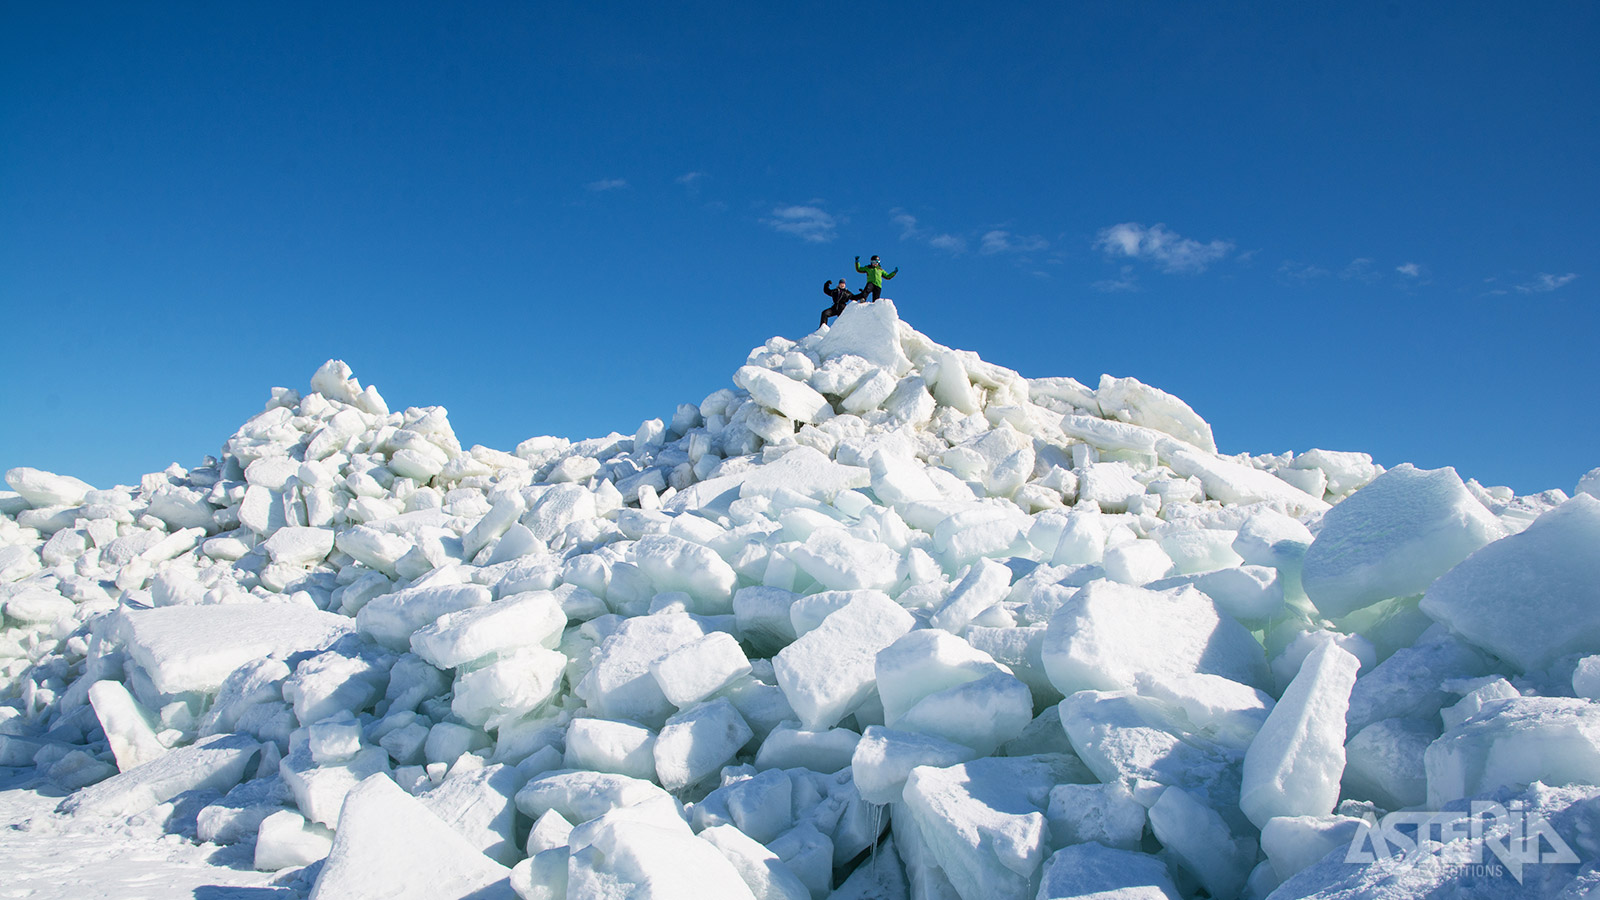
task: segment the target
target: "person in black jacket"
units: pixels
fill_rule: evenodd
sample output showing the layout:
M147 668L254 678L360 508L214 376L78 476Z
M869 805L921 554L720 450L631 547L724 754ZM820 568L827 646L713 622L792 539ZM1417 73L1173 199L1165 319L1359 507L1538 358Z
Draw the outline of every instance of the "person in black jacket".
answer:
M837 316L844 310L847 303L852 301L859 300L861 295L853 293L846 287L845 279L841 277L836 288L831 280L824 283L824 293L830 297L834 303L822 312L821 319L819 326L827 324L829 319Z

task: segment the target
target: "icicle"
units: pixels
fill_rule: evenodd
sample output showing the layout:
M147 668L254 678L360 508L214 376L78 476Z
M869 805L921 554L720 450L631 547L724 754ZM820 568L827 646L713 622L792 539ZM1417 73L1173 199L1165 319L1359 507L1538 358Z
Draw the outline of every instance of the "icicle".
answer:
M873 815L874 837L871 849L871 861L872 873L876 877L878 871L877 867L878 847L882 840L882 819L884 804L873 804Z

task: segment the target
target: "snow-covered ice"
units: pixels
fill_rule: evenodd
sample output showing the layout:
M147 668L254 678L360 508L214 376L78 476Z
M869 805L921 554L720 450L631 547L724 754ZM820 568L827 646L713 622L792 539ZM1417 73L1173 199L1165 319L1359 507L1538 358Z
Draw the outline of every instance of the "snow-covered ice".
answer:
M1600 705L1600 506L1589 474L1576 493L1527 496L1347 451L1221 456L1210 424L1179 398L1129 377L1028 378L917 332L887 300L851 306L816 334L767 340L703 399L602 438L531 437L509 452L460 443L442 407L392 409L338 360L317 369L307 394L282 388L211 457L105 490L40 468L11 468L0 496L0 759L1 890L24 896L142 896L148 882L203 897L237 885L288 897L445 897L1069 898L1404 897L1465 888L1435 868L1342 858L1369 815L1494 798L1544 812L1581 861L1527 868L1528 896L1575 898L1595 881ZM1457 840L1410 851L1452 861L1491 844ZM81 864L50 863L46 838Z

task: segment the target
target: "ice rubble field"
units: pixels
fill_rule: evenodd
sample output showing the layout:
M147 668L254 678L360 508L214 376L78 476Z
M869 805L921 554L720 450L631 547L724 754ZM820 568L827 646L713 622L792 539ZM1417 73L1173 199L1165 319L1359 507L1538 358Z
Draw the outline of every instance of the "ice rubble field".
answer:
M625 435L581 441L534 437L510 452L460 447L441 407L393 412L336 360L319 369L306 396L283 388L207 462L108 490L35 469L11 469L0 502L0 761L69 792L50 819L141 823L221 845L310 898L772 898L1583 897L1600 888L1600 506L1600 469L1576 490L1525 497L1406 464L1385 472L1360 453L1221 457L1208 425L1179 399L1130 379L1027 378L921 336L886 301L849 307L831 329L758 347L726 388ZM1497 834L1456 834L1362 864L1344 860L1363 815L1460 807L1485 796L1544 818L1579 858L1497 873L1462 865Z

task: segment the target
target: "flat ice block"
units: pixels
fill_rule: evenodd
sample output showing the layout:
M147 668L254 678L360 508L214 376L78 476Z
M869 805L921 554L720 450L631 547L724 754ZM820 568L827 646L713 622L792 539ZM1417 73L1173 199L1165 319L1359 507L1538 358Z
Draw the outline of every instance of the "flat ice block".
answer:
M651 534L642 538L633 546L634 562L648 577L658 592L681 591L688 593L697 602L693 612L709 615L731 613L733 592L737 582L737 574L729 564L708 547L666 534Z
M330 528L292 526L278 529L260 545L267 553L274 563L290 566L308 566L323 559L334 549L335 531Z
M150 678L157 690L169 694L192 692L216 693L232 670L262 657L285 657L296 652L323 649L353 630L350 618L294 603L232 603L195 606L159 607L145 610L123 609L120 630L130 657Z
M790 551L787 556L804 571L826 589L837 590L871 589L886 591L899 580L900 554L886 545L856 537L843 528L820 528L810 534L804 542Z
M798 422L809 423L821 421L832 416L831 406L825 397L807 384L790 378L779 372L755 366L742 366L735 372L734 382L748 391L753 399L762 405Z
M86 494L94 490L93 486L77 478L27 467L16 467L6 471L5 480L32 508L42 508L54 506L75 506L82 502Z
M1547 785L1600 784L1600 706L1583 699L1552 697L1518 697L1489 702L1478 715L1452 728L1428 747L1424 757L1427 780L1427 802L1431 808L1507 786L1517 788L1539 781Z
M377 747L367 747L341 763L320 762L313 758L308 749L298 748L280 761L278 772L293 793L299 810L310 820L332 827L337 823L341 807L349 792L368 777L380 774L388 777L389 759L385 751Z
M822 621L821 625L798 639L772 659L778 685L803 723L809 729L826 729L850 714L870 693L875 683L875 655L911 629L915 621L911 614L896 604L863 593Z
M1188 870L1213 897L1226 897L1238 895L1255 864L1258 849L1254 837L1235 837L1219 813L1183 789L1173 786L1165 789L1148 812L1152 832L1184 869Z
M357 628L388 649L402 653L410 648L410 639L417 630L433 623L442 615L489 604L494 596L488 587L476 584L417 586L378 596L362 606L356 617Z
M1073 898L1090 898L1108 900L1178 900L1180 895L1164 863L1154 856L1129 850L1110 848L1098 843L1090 842L1066 847L1046 859L1036 900L1069 900Z
M949 882L963 899L993 898L1000 900L1026 900L1034 895L1030 886L1048 850L1048 827L1045 815L1051 788L1065 777L1062 757L1042 756L1011 758L987 758L946 768L920 767L912 769L903 792L905 807Z
M1062 847L1091 841L1118 849L1133 850L1139 847L1147 819L1146 808L1138 802L1127 786L1119 781L1106 784L1060 784L1051 790L1047 816L1050 824L1053 845Z
M754 763L758 769L779 768L802 768L821 773L834 773L850 765L861 735L846 728L832 728L812 731L796 727L793 721L780 724L771 730L758 751Z
M72 815L87 814L117 817L135 814L192 790L214 790L225 793L241 781L249 765L261 751L261 744L245 735L231 734L203 738L192 745L174 749L158 758L71 794L60 803L58 811Z
M309 900L430 900L443 896L489 900L514 900L517 896L509 885L509 869L486 856L420 802L406 793L385 774L369 776L350 792L340 815L333 846L311 892Z
M735 638L725 632L713 632L704 637L668 652L650 664L650 671L668 700L681 709L699 702L751 671L750 663Z
M412 650L431 664L442 669L454 668L473 661L520 647L539 645L549 648L558 641L567 619L555 594L547 591L530 591L509 596L492 603L447 614L413 634L410 640Z
M1483 547L1432 583L1422 601L1421 610L1468 640L1526 671L1542 668L1567 653L1600 653L1600 529L1600 500L1584 493L1541 515L1522 532Z
M656 773L662 786L670 790L679 790L699 782L718 771L731 760L752 736L752 732L734 707L725 699L720 699L696 705L667 719L653 747Z
M879 726L869 726L862 734L851 760L851 769L854 782L862 798L868 802L881 805L896 802L901 798L905 782L911 771L918 766L948 767L974 759L977 755L972 748L930 735L896 730Z
M754 900L754 896L733 864L709 842L700 839L685 825L679 827L622 816L612 816L588 829L574 829L588 831L585 846L574 845L568 868L568 898L659 898L663 900L696 900L713 897L734 900Z
M515 768L500 763L471 771L451 772L443 782L417 794L425 806L481 852L503 865L513 865L522 857L515 842L515 809L513 797L522 781Z
M158 758L167 752L168 748L158 740L150 715L137 701L121 682L107 680L97 682L90 687L88 695L94 713L111 747L118 769L125 772Z
M632 722L587 718L572 720L566 734L566 750L563 764L569 768L615 773L649 780L655 777L654 747L656 736L652 730Z
M1337 618L1386 599L1420 594L1437 578L1478 549L1507 533L1492 513L1470 493L1452 467L1425 471L1404 463L1378 477L1325 514L1321 529L1305 554L1302 578L1306 593L1324 616Z
M1258 828L1275 816L1328 815L1338 801L1340 782L1345 766L1346 716L1350 695L1360 664L1359 659L1333 642L1324 642L1312 651L1262 726L1245 755L1239 807Z
M562 769L542 773L529 780L515 795L514 800L519 810L531 819L536 819L552 809L570 823L583 824L611 810L671 796L660 787L648 781L617 774Z
M1217 451L1211 427L1180 398L1130 377L1118 378L1103 373L1095 393L1095 400L1106 417L1157 430L1213 454Z
M595 714L608 718L629 719L658 729L675 709L649 671L651 662L670 651L704 637L705 629L691 616L680 613L666 613L627 619L601 643L593 658L593 664L573 690L587 702Z
M1053 616L1043 642L1042 661L1052 684L1065 696L1084 689L1109 690L1133 687L1141 674L1159 678L1202 672L1218 675L1259 688L1270 684L1263 648L1243 626L1231 619L1219 616L1213 603L1196 589L1186 587L1167 593L1100 581L1085 586Z
M1261 848L1267 856L1279 879L1286 880L1306 868L1318 862L1335 850L1346 851L1357 838L1363 820L1350 816L1330 815L1325 816L1279 817L1269 820L1261 835Z
M719 825L705 829L697 837L716 848L733 866L757 900L810 900L811 895L804 884L784 865L777 855L732 825Z

